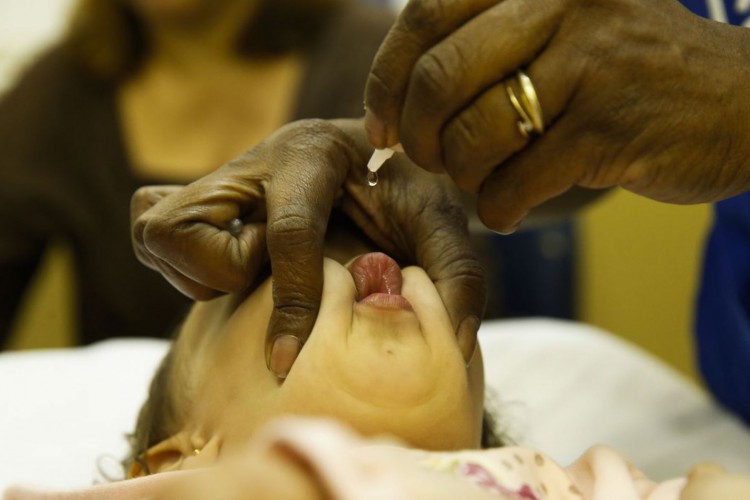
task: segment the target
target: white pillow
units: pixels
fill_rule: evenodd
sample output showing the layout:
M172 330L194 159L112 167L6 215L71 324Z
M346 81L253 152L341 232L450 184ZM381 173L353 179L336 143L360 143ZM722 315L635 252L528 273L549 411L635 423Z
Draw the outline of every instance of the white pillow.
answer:
M168 345L166 341L140 339L136 340L110 340L88 347L65 349L0 353L0 492L10 484L20 482L53 487L83 486L91 484L97 470L96 460L105 453L120 459L128 450L124 435L133 430L137 413L146 396L149 382Z
M533 319L489 322L484 324L481 333L487 383L498 392L500 418L508 424L511 437L517 436L519 443L538 448L563 464L569 464L593 443L608 444L630 456L638 467L654 479L661 480L687 473L690 467L704 460L718 463L733 471L750 474L750 430L735 417L717 406L703 390L653 355L604 331L580 323Z
M715 461L733 470L750 473L750 432L735 419L718 409L702 392L658 360L598 330L581 324L547 320L491 321L482 327L481 337L487 374L487 383L499 397L498 414L519 443L537 447L566 465L593 443L607 443L630 455L641 469L656 480L687 472L689 466L703 460ZM110 340L88 347L58 350L0 353L0 491L10 484L23 482L52 487L89 486L96 475L96 460L105 453L120 459L128 450L123 436L133 429L137 412L146 396L149 380L168 346L164 340Z

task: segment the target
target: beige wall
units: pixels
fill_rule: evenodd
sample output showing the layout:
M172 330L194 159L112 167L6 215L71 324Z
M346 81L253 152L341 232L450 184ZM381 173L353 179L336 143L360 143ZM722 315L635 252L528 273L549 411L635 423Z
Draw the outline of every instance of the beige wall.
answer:
M692 342L692 311L700 269L704 239L711 216L710 206L676 206L656 203L619 189L581 213L580 294L580 314L583 321L596 325L633 341L664 359L683 372L694 376Z

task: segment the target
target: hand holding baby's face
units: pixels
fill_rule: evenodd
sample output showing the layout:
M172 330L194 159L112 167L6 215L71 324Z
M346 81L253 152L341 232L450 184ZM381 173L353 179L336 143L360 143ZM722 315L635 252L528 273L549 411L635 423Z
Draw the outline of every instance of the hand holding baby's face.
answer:
M688 482L681 495L681 500L704 500L727 499L741 499L750 498L750 477L729 473L718 465L706 463L695 466L688 475Z

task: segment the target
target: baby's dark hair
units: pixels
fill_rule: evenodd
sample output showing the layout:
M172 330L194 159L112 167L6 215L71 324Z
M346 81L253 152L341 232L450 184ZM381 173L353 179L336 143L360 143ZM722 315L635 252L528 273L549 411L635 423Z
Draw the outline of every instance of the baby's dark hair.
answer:
M172 376L176 349L173 344L159 365L150 384L147 398L139 411L134 432L127 436L130 447L130 452L123 462L123 467L126 472L131 470L133 465L137 463L143 470L144 474L150 474L148 466L143 459L148 449L170 437L180 430L182 422L182 415L178 408L177 397L169 390Z
M162 360L151 382L147 399L141 408L137 420L134 432L128 436L130 447L130 452L123 462L124 471L129 471L134 464L138 464L143 470L144 474L150 473L147 465L143 459L148 449L176 434L182 427L183 414L179 406L180 395L174 391L170 391L176 350L173 346ZM485 409L483 415L481 439L481 449L500 447L509 444L506 438L498 431L495 418L491 412Z

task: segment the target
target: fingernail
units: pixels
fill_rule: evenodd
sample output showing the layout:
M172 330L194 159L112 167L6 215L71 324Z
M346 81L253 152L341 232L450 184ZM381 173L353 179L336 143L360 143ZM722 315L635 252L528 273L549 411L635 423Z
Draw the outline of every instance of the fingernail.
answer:
M286 378L301 349L301 343L297 337L290 335L281 335L275 339L272 347L269 366L271 371L279 378L283 379Z
M387 147L387 132L385 124L368 108L365 113L364 124L365 129L369 142L376 148L381 149Z
M401 153L404 153L404 151L403 147L400 142L389 147L393 150L393 151Z
M456 332L458 344L465 362L468 365L473 357L478 343L477 338L478 330L480 326L480 320L475 316L469 316L461 322Z

